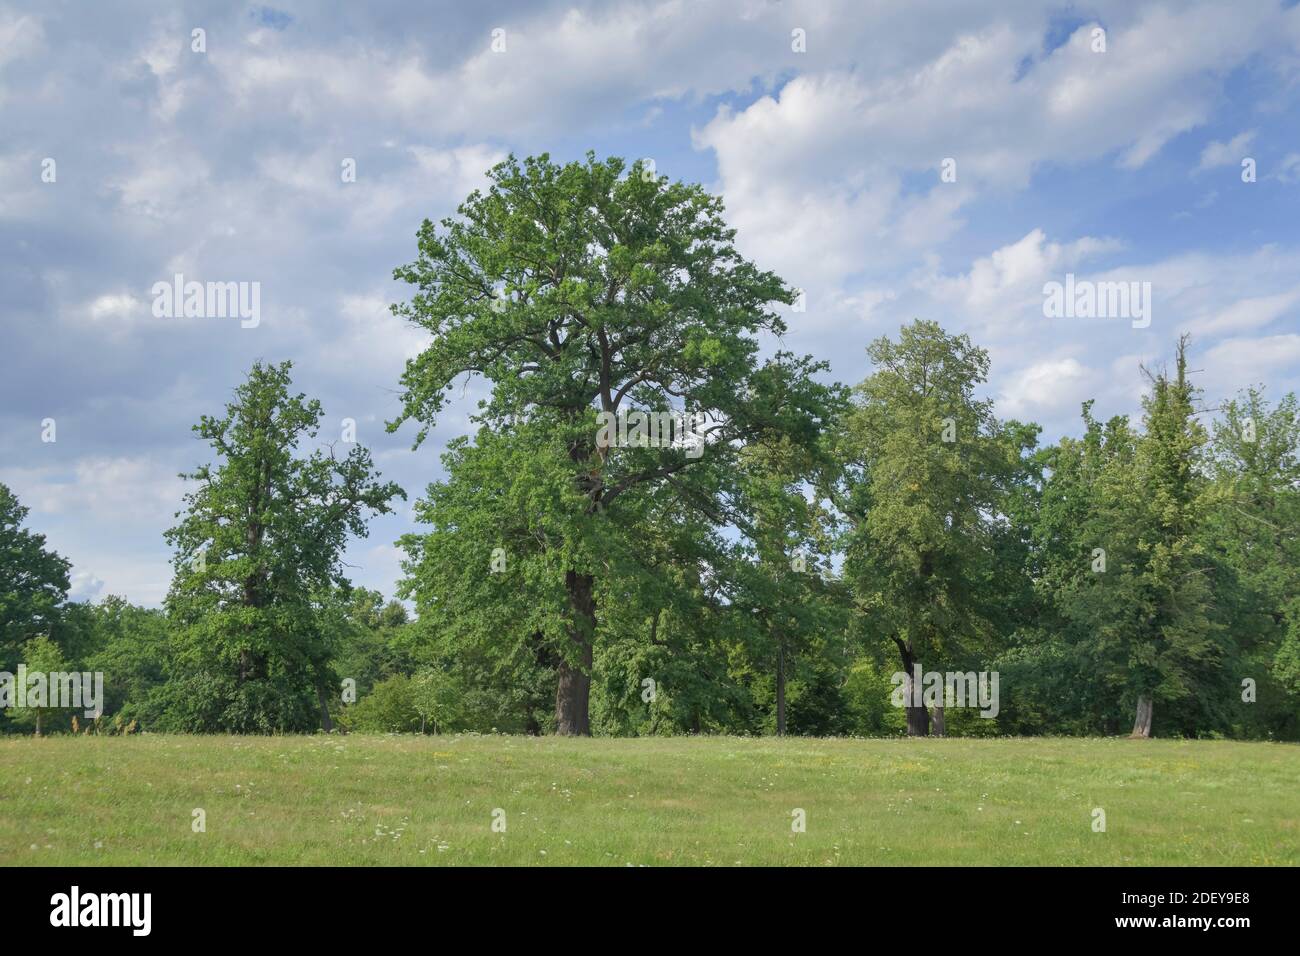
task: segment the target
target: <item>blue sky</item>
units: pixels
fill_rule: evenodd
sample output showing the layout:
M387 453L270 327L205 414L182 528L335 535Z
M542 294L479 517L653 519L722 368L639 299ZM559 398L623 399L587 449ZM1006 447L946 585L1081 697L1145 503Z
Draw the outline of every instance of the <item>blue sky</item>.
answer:
M32 510L28 521L75 564L74 595L159 603L171 577L163 535L185 489L176 475L209 458L189 426L219 409L255 359L295 361L297 386L324 402L326 440L352 417L383 472L415 498L439 473L444 443L464 431L480 389L473 383L417 452L411 425L390 436L401 367L425 339L386 311L405 294L390 272L412 258L419 220L449 215L491 164L509 152L652 157L660 174L701 182L724 197L743 251L806 291L807 312L791 313L785 347L829 360L836 379L852 384L868 374L865 344L917 316L936 320L991 350L989 391L1002 415L1040 422L1046 442L1076 430L1080 401L1095 397L1100 415L1138 412L1141 362L1159 362L1186 331L1208 403L1257 382L1275 396L1297 388L1300 348L1300 14L1294 3L1098 2L759 2L239 4L235 3L0 3L0 476ZM262 323L246 330L236 320L154 318L150 287L179 271L194 280L260 282ZM1151 282L1154 314L1146 329L1122 319L1046 319L1041 289L1070 271L1081 279ZM371 536L348 550L354 581L391 593L399 573L396 537L415 527L407 511L373 521ZM341 182L340 163L355 158L357 182ZM940 181L943 159L956 160L956 182ZM57 422L57 441L41 441L44 419ZM1242 182L1242 160L1255 160L1256 181ZM794 29L805 31L806 52L791 49ZM43 160L55 160L55 181L42 182ZM191 49L194 29L205 30L206 51Z

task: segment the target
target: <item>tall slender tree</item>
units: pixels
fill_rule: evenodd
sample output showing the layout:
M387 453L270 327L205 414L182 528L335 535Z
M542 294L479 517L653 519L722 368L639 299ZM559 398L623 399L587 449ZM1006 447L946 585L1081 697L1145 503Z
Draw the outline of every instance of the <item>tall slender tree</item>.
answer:
M1113 429L1104 454L1091 457L1096 468L1082 525L1086 530L1075 568L1091 570L1061 577L1057 600L1093 667L1091 678L1109 684L1134 711L1132 737L1147 738L1153 733L1157 703L1186 701L1218 685L1230 638L1214 615L1212 566L1205 553L1202 527L1207 511L1204 465L1206 432L1197 420L1196 395L1187 370L1187 337L1179 340L1173 372L1144 370L1151 388L1143 402L1143 428L1136 435L1121 427Z
M320 608L334 587L346 586L340 556L349 535L365 536L367 514L389 512L391 499L404 493L393 483L379 483L368 450L359 444L340 457L332 446L302 456L298 446L316 436L322 412L318 401L290 393L290 363L266 364L256 363L221 417L203 416L194 433L209 443L221 461L182 476L198 484L185 498L185 510L166 537L175 548L175 575L166 603L175 627L171 700L176 723L187 730L257 732L311 729L318 718L328 726L327 689L334 681Z
M846 576L854 585L856 601L877 634L894 644L905 676L908 734L927 735L933 716L938 734L944 732L942 704L932 714L917 699L913 675L925 664L954 663L981 653L987 660L1001 638L996 590L1000 544L1005 531L1006 496L1024 470L1024 454L1033 446L1035 431L994 418L991 400L976 398L976 388L987 379L988 353L974 346L966 335L948 336L937 323L919 320L901 329L897 342L882 336L867 351L877 370L860 385L838 441L848 483L839 500L851 524L846 549Z

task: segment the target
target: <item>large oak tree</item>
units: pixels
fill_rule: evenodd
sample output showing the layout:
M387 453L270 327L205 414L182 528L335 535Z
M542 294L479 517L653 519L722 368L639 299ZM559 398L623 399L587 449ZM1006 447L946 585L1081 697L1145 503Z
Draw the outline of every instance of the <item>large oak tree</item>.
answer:
M539 606L559 591L557 613L541 623L540 637L557 656L556 729L563 734L589 734L589 697L601 578L618 574L613 555L626 552L641 523L655 520L657 495L668 491L703 521L726 525L729 463L744 445L783 436L797 442L813 443L826 416L829 390L813 382L821 365L780 352L762 361L757 334L785 331L773 304L794 302L794 292L773 273L760 270L737 252L719 200L694 184L672 183L641 166L588 155L585 162L553 163L548 156L506 161L490 171L487 192L476 191L440 227L426 220L418 233L418 258L394 273L416 290L395 312L432 333L432 342L404 371L403 411L391 428L410 418L421 424L417 444L428 434L460 376L480 375L492 389L475 416L492 451L458 451L483 488L511 488L520 501L519 475L539 482L530 506L548 513L500 516L530 540L521 572L537 586ZM691 456L684 447L617 447L598 443L598 413L618 415L634 410L689 413L708 417L704 454ZM458 497L465 508L496 509L500 497L467 493ZM476 540L476 566L487 576L495 540ZM562 474L562 488L548 482Z

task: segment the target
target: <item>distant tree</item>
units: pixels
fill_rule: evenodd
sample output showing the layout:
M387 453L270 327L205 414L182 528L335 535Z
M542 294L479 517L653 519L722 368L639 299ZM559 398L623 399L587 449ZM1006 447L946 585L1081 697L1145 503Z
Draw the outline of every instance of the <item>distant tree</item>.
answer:
M1151 736L1153 697L1178 698L1194 693L1201 672L1217 663L1222 654L1221 641L1226 636L1212 616L1213 590L1199 532L1205 513L1201 467L1207 438L1204 427L1197 421L1194 403L1197 392L1187 376L1187 336L1178 341L1173 377L1162 371L1149 374L1151 392L1144 400L1144 436L1138 447L1137 461L1146 508L1138 511L1146 536L1140 545L1145 552L1144 630L1130 650L1132 687L1136 700L1135 736Z
M291 364L267 365L258 362L220 418L204 416L193 431L211 444L221 461L184 476L199 485L185 497L186 509L166 536L175 548L175 575L166 604L175 629L169 688L175 722L186 730L264 732L311 729L318 719L328 724L328 696L335 683L321 609L335 588L346 587L340 556L349 535L365 536L367 513L386 513L401 490L394 483L379 484L368 450L358 445L340 458L331 446L300 457L299 444L316 435L322 413L319 402L289 393Z
M55 714L65 712L66 708L55 706L56 682L51 675L64 673L70 670L70 666L57 644L47 636L41 635L26 642L22 648L22 662L26 667L26 674L29 679L34 676L38 677L40 683L24 689L24 693L16 698L7 715L21 726L34 726L34 736L40 737L49 718ZM20 699L26 706L19 706Z
M367 693L379 681L399 673L411 676L419 665L408 613L404 605L396 600L385 601L381 592L355 586L349 590L337 589L324 604L322 615L339 678L354 680L358 696Z
M93 649L84 660L84 670L112 675L105 683L104 715L121 718L124 723L135 720L148 730L157 726L157 715L152 705L154 695L165 682L169 639L168 622L164 610L133 605L121 597L111 595L94 605L82 605L90 626Z
M69 562L47 547L45 536L23 528L29 509L21 505L8 487L0 483L0 670L14 670L21 645L39 634L49 635L59 617L59 609L66 599L69 583Z
M456 719L458 712L458 702L464 695L451 673L435 667L424 667L413 676L411 683L411 695L414 708L420 717L420 732L424 733L430 730L436 735L439 731L439 724L445 732Z
M365 733L411 733L420 730L422 718L417 706L413 678L403 674L396 674L374 685L370 692L358 698L355 704L345 707L340 716L340 726L347 730Z
M1103 667L1100 662L1104 645L1077 596L1096 584L1116 583L1116 578L1103 576L1125 565L1121 542L1109 533L1111 520L1102 505L1111 488L1123 490L1124 475L1131 475L1139 436L1126 416L1116 416L1104 423L1094 419L1090 400L1082 408L1083 433L1079 438L1067 437L1035 454L1037 493L1013 505L1011 519L1016 533L1027 542L1021 566L1024 580L1032 583L1032 592L1022 600L1031 614L1021 623L1011 646L995 662L1007 686L1016 687L998 718L1005 727L1018 733L1118 733L1122 718L1120 702L1128 682L1122 665Z

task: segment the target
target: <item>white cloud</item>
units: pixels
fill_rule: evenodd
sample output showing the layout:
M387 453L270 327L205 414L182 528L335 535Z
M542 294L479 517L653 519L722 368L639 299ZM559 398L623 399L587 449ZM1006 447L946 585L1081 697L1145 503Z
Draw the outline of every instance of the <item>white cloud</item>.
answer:
M1248 155L1248 151L1257 133L1257 129L1242 132L1227 142L1213 141L1206 145L1202 151L1197 169L1201 171L1226 166L1236 166Z
M1218 99L1226 73L1259 52L1283 44L1278 33L1300 13L1260 7L1226 9L1211 3L1170 10L1160 7L1116 12L1105 54L1091 51L1091 24L1082 25L1060 46L1043 55L1041 25L1035 17L1008 15L1005 20L969 32L947 33L946 49L884 77L848 68L795 76L775 95L762 96L741 112L721 107L713 120L695 134L696 146L716 152L721 182L747 251L770 253L785 240L798 251L782 258L826 282L840 281L860 267L860 259L841 250L889 235L885 249L873 248L873 259L882 269L897 266L898 254L948 236L956 227L955 218L977 195L1026 186L1034 172L1048 164L1074 166L1112 156L1123 167L1141 167L1172 138L1205 122ZM907 202L897 184L902 176L933 176L923 228L911 231L917 201ZM957 183L939 183L939 164L949 156L956 161ZM832 208L855 226L825 225L826 211Z
M1300 153L1294 152L1287 154L1279 164L1275 175L1278 180L1285 183L1291 183L1300 180Z
M1063 273L1097 257L1116 252L1124 248L1123 243L1114 239L1086 237L1067 243L1050 242L1041 228L1036 228L1016 242L995 250L989 255L976 260L968 273L953 278L935 277L931 284L935 297L942 301L956 304L973 314L1005 316L1008 311L1036 305L1041 319L1042 285L1049 279L1063 280Z
M116 522L144 520L154 522L162 515L168 518L179 507L184 488L180 478L159 469L151 458L135 456L106 457L96 456L77 460L67 469L55 466L4 469L4 481L36 512L51 515L99 515Z
M1274 391L1283 391L1276 373L1284 371L1293 383L1296 369L1300 366L1300 334L1286 333L1259 337L1236 337L1219 343L1205 351L1203 380L1220 394L1234 392L1253 384L1268 384Z
M134 296L127 292L103 294L89 303L88 312L93 321L128 320L139 316L144 308L143 303Z
M88 570L80 569L73 571L70 576L70 586L68 594L69 599L73 601L95 601L103 593L104 581Z
M0 68L4 68L22 59L33 57L44 49L44 30L42 24L35 16L28 14L20 15L0 10Z
M1007 377L1006 383L996 398L996 407L999 415L1029 421L1064 418L1077 413L1083 401L1096 395L1097 372L1071 357L1036 362Z
M339 313L343 320L339 333L321 347L317 360L319 364L366 375L371 381L396 382L407 360L416 356L428 345L430 336L425 331L392 314L390 307L391 301L380 291L363 295L344 294L339 303Z
M1203 315L1187 324L1188 330L1197 335L1215 335L1253 330L1270 324L1285 315L1294 311L1300 300L1300 285L1289 290L1270 295L1250 297L1236 300L1224 307Z
M205 194L211 178L211 167L202 152L182 136L164 135L150 141L117 148L118 155L127 168L120 174L108 176L108 186L127 212L165 222L176 222L185 216L188 222L205 224L203 217L193 215L193 208Z

